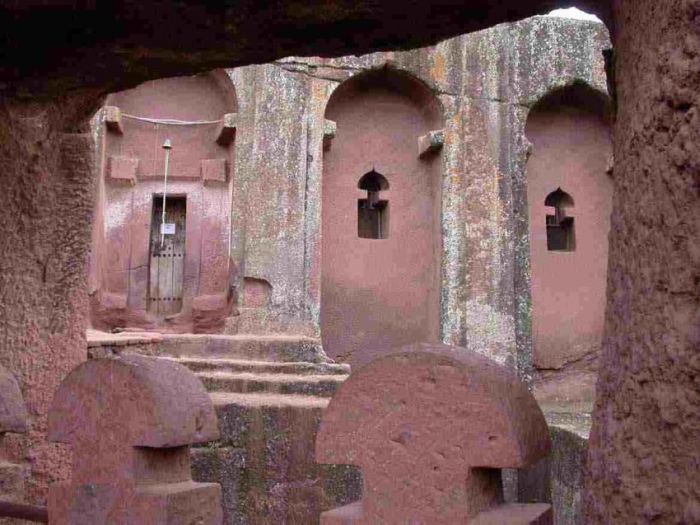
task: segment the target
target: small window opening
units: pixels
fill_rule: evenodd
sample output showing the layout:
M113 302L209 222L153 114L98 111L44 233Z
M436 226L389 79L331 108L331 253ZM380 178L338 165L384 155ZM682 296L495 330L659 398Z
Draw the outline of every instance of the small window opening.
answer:
M388 212L389 204L387 200L380 200L380 192L389 189L389 184L386 178L374 170L373 170L362 176L358 183L358 188L367 191L367 198L358 200L358 237L369 239L384 239L388 238Z
M574 218L566 215L566 208L573 208L574 204L573 198L559 187L558 189L548 195L545 200L545 206L553 208L554 214L546 214L547 244L548 251L575 251L575 239Z

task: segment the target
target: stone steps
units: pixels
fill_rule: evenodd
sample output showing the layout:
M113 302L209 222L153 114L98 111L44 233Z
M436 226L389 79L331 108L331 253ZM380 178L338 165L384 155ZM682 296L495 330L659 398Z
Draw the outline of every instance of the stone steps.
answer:
M223 504L225 517L224 524L280 523L299 524L318 523L318 517L322 511L359 499L361 492L361 475L355 467L341 465L318 465L314 459L315 436L324 410L331 399L314 395L283 394L255 392L247 393L210 392L218 416L221 438L215 443L200 445L192 449L193 477L198 481L218 482L222 485Z
M326 363L330 361L323 351L320 340L313 338L301 336L240 334L236 335L202 334L162 334L157 347L157 354L161 356L183 358L248 360L283 363L292 362Z
M307 375L272 373L210 371L196 373L209 392L249 393L253 392L260 393L290 394L314 396L331 397L337 389L347 377L346 375Z
M197 480L221 483L225 523L317 523L320 512L359 498L361 493L361 475L354 467L339 465L318 465L314 458L315 437L322 415L332 396L350 373L349 365L332 363L324 354L318 340L303 337L273 336L162 335L157 354L186 366L196 374L209 392L218 416L220 440L192 448L193 475Z
M247 393L211 392L210 396L216 410L232 405L248 408L252 410L262 407L281 408L289 408L313 410L320 410L325 409L330 401L330 398L308 395L261 393L257 392Z
M243 359L229 359L225 358L213 359L183 357L171 359L186 366L195 373L204 372L228 372L232 373L243 372L270 373L308 375L340 375L347 376L350 372L350 366L346 364L299 362L280 362L258 361Z

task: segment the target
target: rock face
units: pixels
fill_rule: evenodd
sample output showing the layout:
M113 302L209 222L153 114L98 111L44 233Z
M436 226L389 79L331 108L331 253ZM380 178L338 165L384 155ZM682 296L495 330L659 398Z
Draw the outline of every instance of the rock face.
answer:
M166 135L173 135L172 197L187 201L183 310L165 318L163 329L177 330L187 319L193 295L220 270L216 257L204 257L203 246L212 252L211 229L230 224L231 267L237 270L232 282L240 309L226 323L226 333L320 337L329 356L356 365L369 361L384 349L419 340L452 342L518 368L528 378L533 365L530 332L530 271L526 161L529 151L524 132L529 109L554 91L581 85L604 100L606 91L602 52L609 44L603 24L545 16L456 38L425 49L329 59L288 58L275 63L228 70L228 77L216 74L219 91L237 94L235 153L230 152L231 219L228 200L211 212L202 200L201 179L194 183L179 180L200 177L199 168L187 155L202 156L191 144L210 138L206 125L122 124L123 136L109 132L110 118L105 109L96 123L102 160L91 282L97 301L94 319L112 326L149 323L143 312L151 309L154 259L148 260L148 234L152 195L162 188L152 151ZM576 193L580 251L596 261L595 302L582 297L580 309L550 306L547 332L560 338L540 349L542 365L557 367L599 348L605 262L590 246L605 243L605 206L597 208L603 227L589 233L587 210L598 202L572 181L583 179L574 161L561 177L550 177L551 165L533 183L553 191L559 183ZM197 122L218 116L201 110L216 106L220 94L194 88L211 82L204 76L155 82L110 97L111 102L143 117L176 118ZM132 156L137 170L131 186L114 177L108 163L116 157ZM579 334L569 326L581 310L591 310L593 328L586 331L587 344L569 348ZM606 138L589 142L580 157L594 154L607 166ZM551 147L536 145L536 153L553 161L571 146L558 143ZM372 173L383 181L375 190L361 182ZM553 296L561 291L551 282L538 287ZM596 163L587 177L607 177ZM564 275L582 262L577 259L559 273ZM578 123L586 118L573 114L567 122Z
M218 18L197 4L178 4L178 11L156 10L153 2L111 2L75 10L75 2L29 2L2 2L5 53L0 126L2 253L0 280L4 323L0 324L0 354L3 364L17 377L34 421L27 443L16 450L32 465L32 498L41 499L46 480L65 470L64 456L44 443L45 416L51 393L64 374L85 357L84 330L87 320L85 273L92 206L89 138L73 135L87 129L87 121L98 107L103 94L154 78L255 61L296 53L330 54L409 45L481 27L558 7L556 1L472 2L467 10L461 0L457 9L435 9L435 3L357 2L323 2L323 8L284 1L261 8L259 3L222 4L230 13ZM606 351L591 457L592 484L588 504L593 522L636 523L653 520L698 521L694 465L697 461L697 277L698 214L697 173L697 65L697 2L690 0L649 1L615 0L611 21L616 47L615 85L619 112L615 123L616 171L609 270ZM26 54L27 41L47 52ZM211 43L204 52L198 43ZM581 1L582 9L594 5Z
M350 369L345 365L305 360L303 348L294 341L268 343L266 352L257 352L251 360L253 346L243 346L241 353L237 353L238 344L219 345L217 353L207 352L206 347L186 342L186 336L164 338L160 346L159 355L170 354L172 359L194 371L210 393L218 416L222 438L192 450L193 473L196 481L221 483L225 525L238 525L278 523L300 524L315 523L322 511L357 500L361 491L361 478L356 469L348 466L322 466L315 463L313 449L319 422L331 396L348 376ZM262 349L265 343L258 341L257 348ZM286 352L279 352L284 345Z
M30 428L26 435L15 439L8 460L28 466L27 499L34 503L42 500L48 482L67 475L68 457L66 452L46 441L46 416L53 393L65 374L86 358L85 329L87 324L86 263L90 245L89 233L91 222L94 173L93 138L87 133L79 133L79 126L95 108L88 101L96 95L87 92L83 96L42 104L3 99L0 103L0 157L2 164L0 207L2 218L0 277L1 314L0 333L0 362L15 376L23 393L30 419Z
M615 75L619 100L615 131L615 189L611 229L606 324L590 450L587 508L590 523L700 522L700 480L697 467L700 462L700 352L700 256L698 237L700 218L700 88L700 3L689 1L655 2L615 1L616 20L625 22L618 28Z
M7 434L25 433L28 429L29 424L27 411L18 383L12 374L6 369L0 366L0 446L4 455L8 455ZM26 476L24 465L5 460L0 463L0 498L5 501L22 501L25 496L25 480Z
M387 157L393 189L389 189L389 229L394 240L401 241L402 209L412 204L408 198L401 199L400 158L408 157L420 168L413 171L433 178L425 201L433 203L415 216L433 216L432 237L424 242L435 248L425 259L430 263L416 272L433 274L426 278L433 295L425 316L431 326L425 334L366 326L352 327L367 331L368 339L408 337L383 346L418 338L459 344L519 369L527 377L532 367L529 331L529 283L525 165L527 146L523 135L528 109L553 89L581 82L600 92L606 90L601 52L608 44L607 33L601 24L541 17L452 39L430 48L335 59L285 59L275 63L229 70L222 80L235 89L238 111L235 139L235 167L231 166L231 267L241 269L232 280L241 314L228 318L224 330L230 334L252 334L258 337L282 336L283 340L262 342L265 348L288 344L290 336L309 361L325 360L319 344L323 328L321 281L324 274L322 250L324 178L330 178L323 152L334 156L348 130L341 118L334 129L327 107L334 93L342 93L347 80L379 74L393 88L397 78L408 77L430 97L411 87L405 94L421 111L432 104L442 114L438 120L430 116L399 146L409 152ZM142 197L160 189L147 177L154 174L154 160L139 149L142 141L127 143L129 129L107 110L101 117L96 150L101 166L94 218L94 250L89 283L95 300L118 311L127 305L143 312L147 237L148 205ZM255 351L258 339L203 336L202 340L186 342L226 354L234 346ZM380 309L387 310L398 304L427 305L420 290L403 298L399 275ZM128 157L130 152L144 156L141 163L120 165L125 171L134 170L135 177L108 181L112 172L105 156ZM176 79L133 90L135 100L142 103L153 86L161 86L164 94L157 117L169 117L162 111L176 99L164 96L168 89L180 90ZM130 195L138 195L136 227L111 230L110 223L122 216ZM339 345L331 357L359 364L376 356ZM175 191L187 193L185 165L174 156ZM366 190L348 197L352 216L338 221L355 228L357 199L367 198ZM135 319L127 315L111 320L98 309L96 319L122 326ZM105 272L102 284L94 271L102 259L120 271ZM96 234L104 230L118 241L109 252L99 252L107 238ZM102 139L115 128L125 135L111 145ZM127 109L130 98L123 93L111 98ZM218 220L228 221L228 204L219 208ZM360 299L369 291L348 289ZM125 296L127 289L139 291L141 295ZM377 154L398 146L387 143ZM70 122L73 127L82 115L76 113ZM187 86L201 79L182 79ZM355 185L361 173L351 173ZM416 176L416 188L425 183ZM392 313L401 320L401 308ZM125 262L128 252L136 257ZM176 109L187 112L188 104ZM364 265L372 269L372 258Z
M10 96L58 97L88 88L107 93L134 86L146 80L186 74L249 63L263 63L288 54L336 56L382 49L410 48L433 43L440 39L547 12L557 7L568 7L562 0L536 0L517 2L482 0L472 1L466 10L461 0L443 1L438 8L430 2L408 6L386 1L355 1L296 0L263 7L253 0L228 0L219 4L205 6L159 1L142 2L126 0L86 6L74 1L45 3L39 0L16 2L5 0L0 3L0 22L6 31L1 47L4 60L0 70L3 91ZM605 0L581 0L576 4L583 9L594 10L605 17L609 7ZM28 46L45 49L44 53L26 54ZM260 36L260 27L266 27L265 39ZM424 21L418 32L415 20Z
M484 353L529 375L531 368L529 239L525 165L528 151L524 131L529 108L555 89L581 82L601 94L606 90L601 51L609 45L605 28L600 24L542 17L444 41L438 46L411 51L329 59L288 58L272 64L234 69L229 71L241 104L237 132L237 184L244 188L234 199L234 224L232 248L246 279L268 283L269 298L263 306L248 307L244 297L239 315L228 324L228 332L276 333L281 332L321 335L330 357L358 365L373 358L356 350L415 339L442 340ZM418 140L426 131L416 131L411 142L391 142L371 150L364 147L404 128L386 118L380 122L386 129L374 139L344 123L340 106L355 107L354 99L340 101L356 81L361 93L390 89L424 110L437 104L440 117L426 128L439 127L443 146L428 159L419 159ZM358 239L358 200L367 199L367 191L358 189L359 179L374 167L390 186L377 197L388 202L388 239ZM419 203L417 188L430 187L430 179L438 182L421 208L437 214L440 233L432 240L436 251L420 250L409 221L411 202L403 192ZM399 278L413 267L405 259L434 257L434 265L420 269L421 276L436 272L442 297L434 298L403 288ZM419 336L408 330L391 330L392 315L411 320L408 308L415 295L429 312L421 324L436 326ZM345 139L356 134L361 137L354 146L361 165L337 162ZM333 333L366 333L364 343L338 342ZM415 252L383 249L398 238L415 248ZM393 284L379 294L369 269ZM396 268L397 279L380 269L385 260ZM395 153L404 149L416 163L416 168ZM410 87L400 88L405 76Z
M552 524L551 507L545 504L523 505L504 505L500 469L529 467L549 454L551 445L545 420L534 398L513 370L497 365L486 357L452 346L422 343L401 347L370 362L352 375L333 398L323 418L316 441L316 459L322 463L360 466L363 476L363 498L359 502L324 513L320 518L323 525L390 523L477 523Z

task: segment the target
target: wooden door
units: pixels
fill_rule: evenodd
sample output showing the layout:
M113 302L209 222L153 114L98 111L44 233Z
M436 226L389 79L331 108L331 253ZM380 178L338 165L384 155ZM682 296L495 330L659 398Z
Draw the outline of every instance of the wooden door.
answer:
M149 306L149 312L161 316L166 316L178 313L182 307L186 229L186 199L182 197L166 197L166 222L171 232L174 224L174 232L161 236L161 230L163 203L162 197L155 195L151 224L150 247Z

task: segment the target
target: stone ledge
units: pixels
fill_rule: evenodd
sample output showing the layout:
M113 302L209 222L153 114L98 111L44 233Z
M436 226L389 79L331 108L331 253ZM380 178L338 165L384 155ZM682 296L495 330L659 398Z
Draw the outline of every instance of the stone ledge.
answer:
M294 362L305 361L313 363L326 363L330 361L324 353L319 339L301 336L259 335L238 334L234 335L186 334L179 335L165 334L159 344L158 349L160 355L173 357L223 358L244 359L248 358L261 361Z

